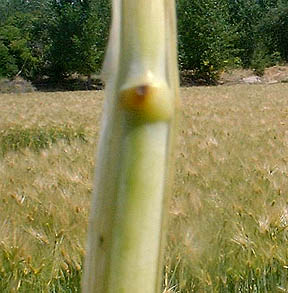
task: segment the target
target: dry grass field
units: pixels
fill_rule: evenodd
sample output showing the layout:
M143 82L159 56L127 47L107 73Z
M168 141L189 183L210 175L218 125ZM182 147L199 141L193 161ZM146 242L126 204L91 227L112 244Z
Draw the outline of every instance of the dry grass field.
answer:
M288 292L288 85L284 84L269 85L247 85L183 88L181 92L183 104L176 154L175 181L170 210L170 220L167 249L165 259L163 292ZM0 292L79 292L86 237L86 232L92 184L95 154L103 96L103 92L89 92L35 93L0 95Z

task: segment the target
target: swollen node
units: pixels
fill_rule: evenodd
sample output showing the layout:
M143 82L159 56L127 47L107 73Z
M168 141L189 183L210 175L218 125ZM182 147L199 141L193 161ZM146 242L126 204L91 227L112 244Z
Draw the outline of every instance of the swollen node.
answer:
M173 107L171 98L168 87L164 84L149 84L147 83L127 88L121 89L119 95L121 107L126 111L133 113L140 118L151 122L156 121L166 121L170 120L173 114Z

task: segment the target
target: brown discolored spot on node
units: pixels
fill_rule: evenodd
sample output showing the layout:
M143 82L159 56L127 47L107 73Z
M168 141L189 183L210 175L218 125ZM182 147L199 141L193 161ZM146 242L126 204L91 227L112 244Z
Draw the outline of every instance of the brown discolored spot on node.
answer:
M133 101L135 105L135 106L139 106L144 103L147 98L149 94L149 86L147 85L142 85L135 88L134 89L133 97Z
M142 86L138 86L136 89L136 91L137 95L142 96L143 96L147 95L149 87L148 85L140 85Z
M139 86L130 88L130 89L125 90L120 94L121 102L124 107L124 108L136 111L141 110L149 98L151 94L151 87L148 85L141 85Z
M123 108L131 113L134 113L148 121L167 120L171 118L172 112L172 105L169 99L169 93L166 86L164 86L161 84L141 84L136 86L124 89L121 90L119 94L120 103Z

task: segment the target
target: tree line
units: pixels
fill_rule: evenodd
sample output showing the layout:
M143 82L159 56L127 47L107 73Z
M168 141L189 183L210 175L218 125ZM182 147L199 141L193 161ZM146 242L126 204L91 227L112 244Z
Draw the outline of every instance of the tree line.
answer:
M34 81L46 77L57 80L66 78L74 73L89 76L100 71L108 35L111 11L111 5L109 0L1 0L0 5L0 77L12 78L19 75L28 80ZM216 82L221 71L227 68L235 67L252 68L257 74L261 75L266 67L287 62L288 58L288 0L177 0L179 61L180 69L191 72L194 78L209 83Z

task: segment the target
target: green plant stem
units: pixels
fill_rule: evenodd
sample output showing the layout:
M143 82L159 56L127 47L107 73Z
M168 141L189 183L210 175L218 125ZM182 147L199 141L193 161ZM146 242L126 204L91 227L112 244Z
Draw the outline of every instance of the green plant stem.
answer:
M106 92L107 96L104 115L102 135L100 139L95 184L95 194L92 204L86 265L82 290L87 293L98 292L123 292L128 293L155 292L159 291L162 269L162 249L165 230L164 218L167 190L170 183L170 163L175 109L178 84L176 54L175 21L174 1L156 0L124 0L114 2L114 19L112 25L111 36L119 36L118 43L111 49L111 39L106 58L111 58L106 64L107 85Z

